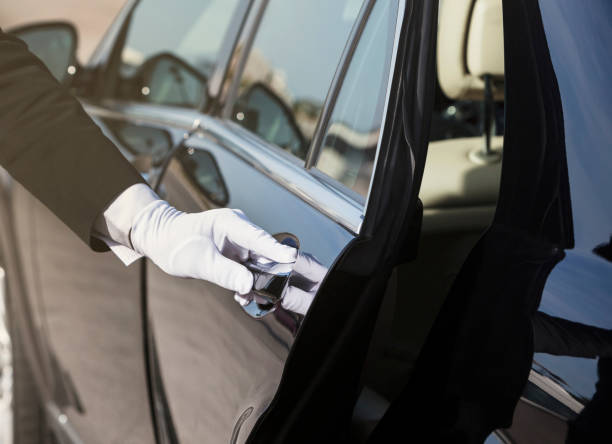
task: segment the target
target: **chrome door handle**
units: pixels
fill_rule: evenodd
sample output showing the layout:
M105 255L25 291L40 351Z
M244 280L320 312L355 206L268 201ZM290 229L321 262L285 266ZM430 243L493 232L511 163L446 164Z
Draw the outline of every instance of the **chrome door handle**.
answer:
M262 260L250 260L244 264L253 275L254 279L253 288L251 292L248 296L250 300L246 305L241 305L245 312L254 318L259 319L275 311L280 304L286 291L293 268L293 264L286 264L273 262ZM279 242L293 247L298 248L299 244L295 236L284 234L275 236Z
M248 296L250 300L247 304L242 306L246 313L254 318L259 319L275 311L282 300L291 274L293 264L281 264L273 262L267 263L260 263L253 261L244 264L252 272L254 279L253 289Z

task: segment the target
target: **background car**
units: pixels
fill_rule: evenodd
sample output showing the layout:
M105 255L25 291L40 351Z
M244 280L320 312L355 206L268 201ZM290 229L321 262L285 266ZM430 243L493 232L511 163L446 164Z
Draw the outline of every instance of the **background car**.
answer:
M462 0L426 1L223 0L187 1L129 0L86 65L76 61L77 34L68 23L42 23L13 30L44 60L53 75L80 98L86 110L160 195L182 211L202 211L219 207L241 208L252 221L303 252L304 267L289 278L307 294L307 307L253 299L244 307L227 291L206 282L169 277L148 261L126 268L111 255L88 251L50 212L7 176L3 182L1 237L6 283L14 382L12 387L15 442L235 442L370 441L485 440L508 442L562 442L568 434L576 442L610 437L601 416L611 404L608 393L612 275L610 271L610 176L608 78L612 68L604 53L611 36L605 20L612 12L603 0L582 9L566 0L513 0Z

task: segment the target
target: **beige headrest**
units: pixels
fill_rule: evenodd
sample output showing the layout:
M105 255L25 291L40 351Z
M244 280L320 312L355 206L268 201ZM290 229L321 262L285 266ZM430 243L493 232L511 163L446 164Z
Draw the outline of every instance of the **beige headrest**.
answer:
M502 0L443 0L440 5L440 12L437 54L439 83L444 93L451 99L482 100L484 96L484 82L481 77L487 73L493 76L493 95L496 100L503 100L504 51L503 42Z

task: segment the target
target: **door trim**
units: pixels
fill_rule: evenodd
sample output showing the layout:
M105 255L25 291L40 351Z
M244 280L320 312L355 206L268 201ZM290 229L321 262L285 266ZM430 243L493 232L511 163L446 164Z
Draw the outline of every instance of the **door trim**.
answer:
M359 202L347 196L306 169L291 156L279 148L263 140L231 121L222 121L194 110L155 105L107 101L101 106L84 103L85 110L93 116L120 120L169 126L179 129L185 130L186 134L195 127L199 128L187 143L194 148L204 148L203 139L219 143L226 149L239 157L255 169L269 178L351 233L357 235L361 228L364 208Z

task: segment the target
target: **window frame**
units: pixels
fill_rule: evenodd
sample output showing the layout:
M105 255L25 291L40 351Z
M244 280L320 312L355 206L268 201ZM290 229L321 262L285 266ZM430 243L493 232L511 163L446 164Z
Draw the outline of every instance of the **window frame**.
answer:
M377 0L364 0L357 20L350 34L345 48L342 54L335 74L333 78L319 118L313 139L306 158L305 169L311 169L316 165L325 135L327 129L334 109L355 52L375 4Z
M360 235L375 174L370 181L370 190L364 205L362 196L356 196L354 191L314 168L306 169L305 162L245 129L224 115L228 106L231 113L230 86L238 81L242 73L241 59L245 62L251 48L244 46L253 41L268 0L244 0L248 5L227 56L226 63L218 65L218 70L222 73L216 97L211 100L212 108L205 111L191 108L183 108L137 102L121 101L102 96L102 89L106 86L103 78L113 58L130 13L139 0L129 0L99 45L87 66L95 71L96 86L93 96L86 103L87 109L95 115L108 115L124 119L152 122L192 131L196 122L199 127L198 132L223 140L226 147L260 172L354 235ZM398 0L397 21L392 57L380 135L377 147L376 158L373 171L377 168L382 138L388 127L388 109L402 25L408 11L408 0ZM236 57L238 47L246 48L236 61L236 71L229 75L230 62ZM341 55L337 71L342 63L350 64L350 59ZM359 14L354 25L363 21L363 15ZM346 45L356 37L350 33ZM373 4L375 0L365 0Z
M301 167L312 177L324 186L333 190L362 208L361 220L365 214L368 204L384 131L387 123L387 113L392 84L402 22L406 13L406 0L397 0L398 3L390 69L388 75L380 134L377 141L375 158L367 194L365 197L357 193L345 185L316 168L324 137L338 97L351 64L354 54L370 16L376 2L385 0L364 0L357 17L348 37L331 82L305 159L301 159L273 144L264 140L258 135L245 130L275 154L282 156L294 164ZM253 8L249 26L243 27L243 32L238 39L244 49L237 60L237 67L231 78L225 78L227 93L221 99L222 104L218 117L231 124L238 126L232 119L233 108L238 99L238 91L241 78L269 0L254 0L259 2L258 8ZM351 231L359 234L360 226L353 224ZM238 47L237 43L234 48Z
M364 215L368 204L377 163L384 133L390 94L399 41L399 37L406 6L405 0L398 0L394 38L387 80L380 132L377 139L375 156L366 196L361 195L343 183L325 173L317 167L323 144L338 98L342 90L346 76L350 68L357 48L361 42L362 36L377 1L389 1L387 0L369 0L363 4L368 9L364 13L363 20L355 30L355 34L349 42L341 63L328 93L318 125L309 151L305 168L311 172L314 176L330 184L350 198L363 205L364 209Z

